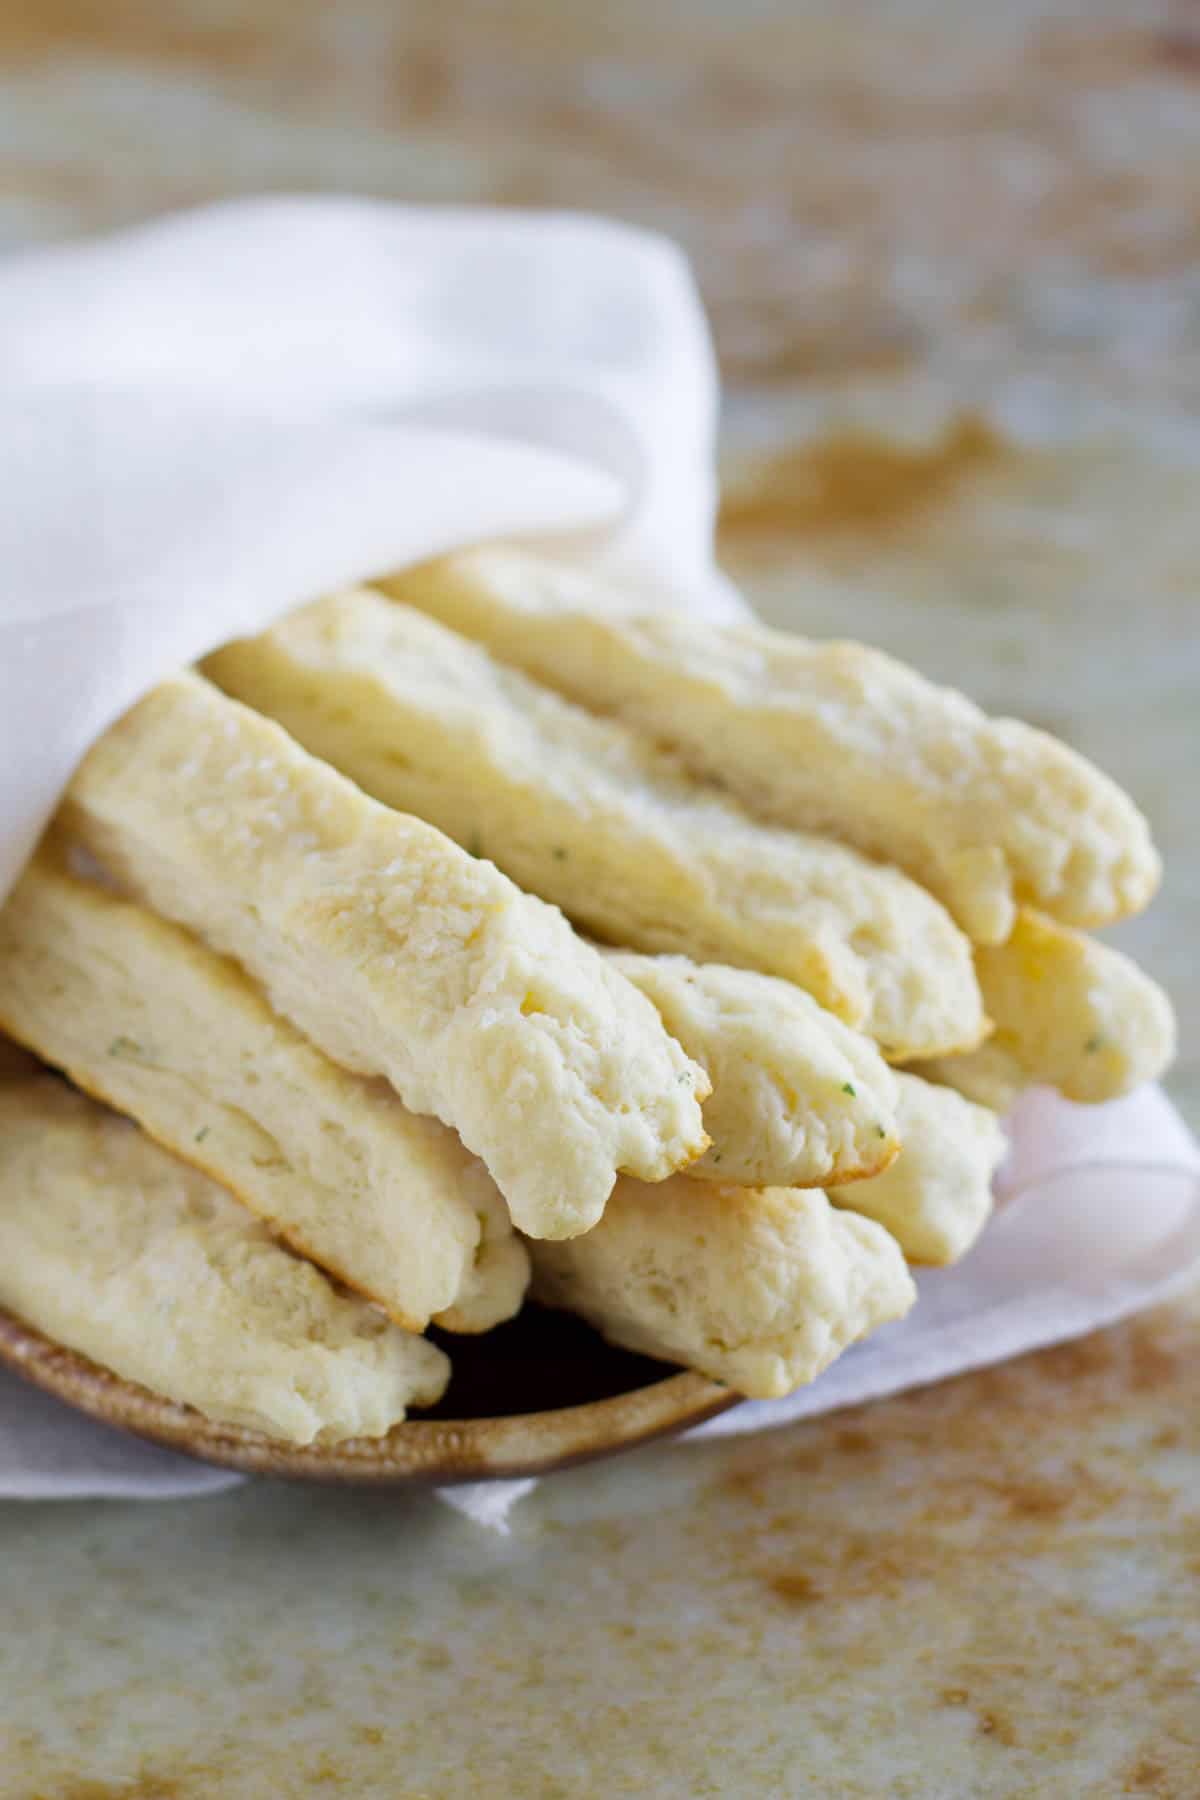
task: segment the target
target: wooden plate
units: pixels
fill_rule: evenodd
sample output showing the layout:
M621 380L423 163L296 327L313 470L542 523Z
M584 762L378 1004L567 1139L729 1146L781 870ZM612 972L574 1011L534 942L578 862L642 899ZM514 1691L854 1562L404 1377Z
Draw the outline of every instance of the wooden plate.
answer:
M738 1396L721 1385L614 1348L570 1315L527 1306L517 1319L478 1338L432 1333L452 1357L454 1374L440 1406L396 1427L383 1439L359 1439L332 1446L297 1447L239 1427L214 1424L185 1405L175 1404L110 1373L0 1311L0 1361L52 1395L101 1421L210 1463L280 1478L381 1486L426 1482L443 1484L535 1474L615 1453L705 1420L737 1403Z

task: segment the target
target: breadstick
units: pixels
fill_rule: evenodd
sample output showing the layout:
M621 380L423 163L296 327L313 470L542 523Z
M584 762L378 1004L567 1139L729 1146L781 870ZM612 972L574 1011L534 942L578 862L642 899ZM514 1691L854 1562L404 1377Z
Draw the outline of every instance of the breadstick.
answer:
M298 740L385 803L427 819L608 942L755 969L790 979L901 1058L975 1045L986 1029L967 942L937 902L907 878L837 844L755 823L734 805L682 774L675 762L621 723L595 719L422 614L362 589L307 607L256 639L231 645L208 660L205 671L228 692L277 720Z
M708 1073L714 1089L703 1110L713 1145L688 1171L688 1176L749 1186L813 1187L877 1177L899 1150L896 1079L869 1040L845 1026L789 982L716 964L696 965L681 957L653 957L611 950L610 961L654 1003L667 1029Z
M636 614L585 576L515 549L479 550L409 571L386 587L398 597L486 645L495 655L590 708L619 717L677 749L692 769L733 793L756 815L797 828L825 832L903 869L941 898L974 940L991 945L1008 937L1017 903L1032 903L1067 924L1101 925L1146 906L1157 885L1161 867L1142 814L1112 781L1059 741L1018 721L988 718L965 696L932 683L884 653L852 642L814 642L753 624L720 625L679 613Z
M620 1180L598 1227L567 1244L531 1244L536 1299L582 1314L616 1344L667 1360L685 1364L754 1398L777 1398L812 1380L850 1344L908 1311L916 1292L897 1244L882 1227L853 1213L835 1210L819 1190L745 1189L679 1177L655 1186Z
M569 1236L598 1220L618 1170L656 1181L695 1158L708 1145L699 1114L708 1081L667 1035L650 1004L574 934L559 912L518 889L491 864L471 858L430 825L382 807L294 743L283 731L195 676L179 676L144 698L93 748L72 780L62 815L67 837L78 840L132 893L237 960L312 1043L353 1073L386 1076L410 1110L439 1117L486 1163L517 1224L531 1235Z
M247 1427L299 1444L383 1435L413 1405L432 1404L446 1388L450 1363L435 1346L399 1329L363 1301L338 1293L317 1269L283 1249L260 1222L202 1173L174 1159L131 1124L47 1077L0 1085L0 1304L62 1345L211 1419Z
M1021 909L1012 937L1003 945L977 951L976 963L988 1010L996 1024L995 1037L977 1053L918 1064L918 1071L987 1104L1003 1109L1030 1084L1052 1085L1074 1102L1097 1103L1113 1099L1161 1075L1174 1056L1176 1039L1174 1014L1168 996L1129 957L1087 935L1064 927L1030 909Z
M478 1330L518 1311L528 1277L527 1255L510 1225L503 1201L482 1166L444 1125L409 1113L389 1088L340 1069L276 1014L238 967L149 910L70 873L57 852L46 846L35 858L0 911L0 1023L91 1095L134 1117L153 1138L227 1187L295 1248L377 1303L407 1330L421 1331L434 1315L453 1329L463 1306Z
M898 1075L898 1123L902 1144L899 1156L883 1173L849 1187L830 1187L828 1196L834 1204L862 1214L886 1227L911 1262L943 1266L955 1262L972 1246L992 1211L991 1180L1005 1153L1005 1136L995 1113L947 1089L902 1073Z

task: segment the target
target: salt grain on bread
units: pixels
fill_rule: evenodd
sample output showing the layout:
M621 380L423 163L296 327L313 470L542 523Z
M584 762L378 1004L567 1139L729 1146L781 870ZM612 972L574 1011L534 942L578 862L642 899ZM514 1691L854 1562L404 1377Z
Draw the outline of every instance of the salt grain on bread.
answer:
M944 1266L957 1261L973 1245L992 1211L992 1179L1005 1153L1006 1137L994 1112L947 1089L902 1073L897 1076L898 1094L897 1119L903 1147L895 1160L883 1173L845 1188L829 1187L828 1196L832 1202L878 1222L894 1236L907 1258L914 1263Z
M558 910L519 890L491 864L470 857L435 828L382 806L294 743L282 730L193 675L170 679L140 702L93 748L73 778L63 810L63 825L133 894L237 960L312 1043L352 1072L385 1076L411 1110L440 1117L486 1163L520 1227L533 1236L571 1236L598 1220L619 1170L654 1182L688 1163L707 1147L699 1106L708 1081L666 1033L649 1002L576 936Z
M380 1436L405 1417L407 1407L434 1403L446 1388L450 1363L434 1345L397 1327L363 1301L337 1292L324 1275L277 1244L264 1225L203 1174L173 1158L129 1123L48 1077L0 1084L0 1304L49 1337L119 1375L219 1422L252 1428L296 1444Z
M488 1172L445 1125L410 1114L390 1089L339 1068L279 1017L240 969L174 924L68 870L58 845L41 849L0 911L0 1024L91 1094L133 1117L160 1143L221 1182L295 1248L377 1303L399 1324L419 1332L434 1318L451 1328L485 1329L518 1311L528 1280L528 1258Z
M909 879L837 844L755 823L733 804L688 777L673 760L621 722L596 719L421 613L360 589L306 607L259 637L226 647L207 661L205 672L229 693L280 722L304 746L338 768L379 800L427 819L608 942L766 971L799 983L831 1010L889 1046L897 1058L970 1047L984 1035L984 1018L967 942L940 905Z
M995 1022L995 1037L977 1053L918 1064L919 1071L987 1105L1005 1109L1022 1089L1032 1084L1050 1085L1076 1102L1097 1103L1114 1099L1161 1075L1175 1054L1176 1032L1173 1010L1165 992L1127 956L1091 937L1061 925L1031 909L1023 909L1006 944L977 950L976 963L988 1010Z
M706 1154L688 1169L689 1176L749 1186L820 1186L875 1177L896 1155L902 1139L897 1124L897 1080L871 1041L841 1023L799 988L778 979L717 964L696 964L683 957L657 957L617 950L605 952L614 965L653 1002L668 1030L707 1072L714 1088L703 1112L712 1143Z
M498 548L470 552L407 572L387 588L574 700L625 720L678 750L695 771L727 789L759 816L804 830L823 831L902 868L940 897L976 942L1000 943L1009 935L1018 903L1033 904L1069 925L1098 926L1145 907L1157 886L1161 868L1143 815L1113 782L1057 740L1018 721L988 718L962 694L936 685L879 650L852 643L816 643L755 624L719 625L679 613L635 614L585 575L517 550Z
M568 1243L531 1245L536 1299L578 1313L620 1346L691 1367L754 1398L778 1398L815 1379L847 1346L910 1309L916 1290L893 1237L869 1219L834 1209L820 1190L747 1189L678 1177L654 1187L627 1180L618 1182L602 1221L593 1231Z

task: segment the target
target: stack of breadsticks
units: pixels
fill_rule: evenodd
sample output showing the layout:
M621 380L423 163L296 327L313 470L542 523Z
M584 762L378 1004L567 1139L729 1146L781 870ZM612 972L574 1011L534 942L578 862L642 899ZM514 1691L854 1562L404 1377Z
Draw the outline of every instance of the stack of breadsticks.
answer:
M1053 738L978 709L874 650L625 609L575 574L513 550L474 551L308 607L151 692L95 746L76 774L55 823L0 915L0 1026L74 1085L17 1065L1 1075L0 1304L99 1363L214 1417L299 1442L378 1434L445 1390L451 1362L423 1331L483 1332L534 1299L578 1312L612 1340L768 1398L810 1381L847 1346L912 1305L911 1263L952 1263L984 1228L1004 1141L997 1115L1030 1083L1100 1102L1160 1074L1174 1047L1168 1001L1129 960L1085 933L1148 902L1160 870L1143 817L1110 781Z

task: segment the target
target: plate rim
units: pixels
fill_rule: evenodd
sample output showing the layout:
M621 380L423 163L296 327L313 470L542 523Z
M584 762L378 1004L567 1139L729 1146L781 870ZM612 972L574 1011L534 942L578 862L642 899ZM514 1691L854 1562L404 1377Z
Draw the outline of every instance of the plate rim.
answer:
M339 1444L298 1446L243 1427L212 1422L190 1406L170 1400L120 1376L54 1340L6 1309L0 1309L0 1363L48 1394L107 1425L218 1467L282 1479L374 1487L453 1484L534 1476L610 1456L701 1423L740 1403L742 1395L695 1372L684 1371L604 1399L538 1412L469 1419L405 1419L382 1438L356 1438Z

